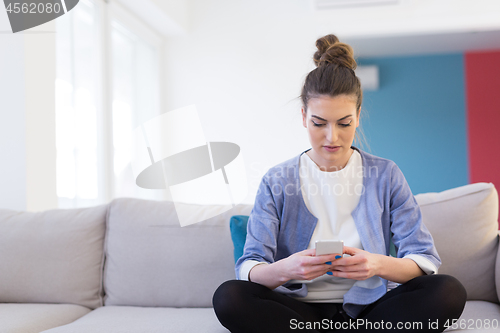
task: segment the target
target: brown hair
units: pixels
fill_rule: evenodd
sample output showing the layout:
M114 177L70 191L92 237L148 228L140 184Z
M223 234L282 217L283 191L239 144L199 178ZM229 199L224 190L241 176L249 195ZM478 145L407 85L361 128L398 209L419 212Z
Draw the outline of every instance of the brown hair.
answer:
M359 117L363 94L362 93L360 81L354 71L357 66L352 47L347 44L339 42L339 40L334 34L330 34L320 38L316 42L317 51L313 55L314 62L317 67L306 76L305 82L300 96L302 101L305 113L307 112L308 100L324 95L334 97L341 95L345 95L353 98L356 103L357 116Z
M313 58L316 68L307 75L302 92L300 96L306 112L309 99L323 95L334 97L340 95L345 95L355 97L356 101L356 109L358 112L364 97L359 80L354 72L357 66L352 47L347 44L340 42L336 35L326 35L315 42L318 49L314 54Z

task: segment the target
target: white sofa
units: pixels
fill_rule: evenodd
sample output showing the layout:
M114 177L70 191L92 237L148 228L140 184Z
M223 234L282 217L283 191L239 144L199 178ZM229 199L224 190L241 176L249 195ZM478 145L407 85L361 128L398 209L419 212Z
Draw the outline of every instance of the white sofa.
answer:
M180 228L173 203L126 198L119 198L106 205L87 208L64 210L60 209L34 213L0 210L0 333L124 333L189 332L222 333L228 331L220 325L211 306L212 293L223 281L234 278L233 248L229 228L229 220L231 215L249 215L252 205L239 205L228 211L199 223ZM500 325L500 256L498 252L498 195L492 183L477 183L438 193L418 194L416 198L421 207L425 223L432 234L443 263L439 272L455 276L463 283L468 293L468 301L464 312L454 331L492 332L500 331L500 326L496 330L484 328L486 320ZM200 214L200 219L222 208L218 206L192 206L192 214ZM481 324L483 329L476 329Z

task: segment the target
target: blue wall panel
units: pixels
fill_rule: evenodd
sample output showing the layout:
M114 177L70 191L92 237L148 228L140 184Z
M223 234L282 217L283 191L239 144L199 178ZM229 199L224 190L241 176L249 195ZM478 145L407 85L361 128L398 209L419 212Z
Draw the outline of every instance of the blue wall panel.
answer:
M358 65L377 65L379 69L380 88L376 91L365 91L363 100L361 124L372 154L393 160L403 172L414 194L426 192L436 192L468 184L467 142L464 75L464 58L462 54L441 55L410 57L368 58L358 59Z

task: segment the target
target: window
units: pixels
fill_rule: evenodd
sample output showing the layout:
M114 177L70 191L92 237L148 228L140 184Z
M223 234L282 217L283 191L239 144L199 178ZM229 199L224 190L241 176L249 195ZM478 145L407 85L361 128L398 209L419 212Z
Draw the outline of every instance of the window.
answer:
M112 5L111 38L112 88L113 147L114 153L113 167L114 179L114 192L116 196L138 197L152 199L161 199L164 191L158 190L142 189L135 184L131 166L132 131L142 123L160 114L159 99L159 58L160 40L152 34L140 23L119 7Z
M161 38L118 5L112 2L108 4L101 0L82 0L72 11L56 20L57 28L56 42L57 47L56 114L57 193L60 208L83 207L106 203L116 197L137 197L147 199L163 199L164 191L142 189L136 185L130 164L131 134L135 127L160 113L160 78Z

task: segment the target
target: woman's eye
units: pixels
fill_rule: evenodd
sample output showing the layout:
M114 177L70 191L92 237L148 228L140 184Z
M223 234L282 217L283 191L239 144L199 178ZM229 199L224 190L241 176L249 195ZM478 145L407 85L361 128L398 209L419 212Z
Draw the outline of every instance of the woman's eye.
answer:
M317 127L323 126L327 124L322 124L316 123L313 121L312 120L313 125ZM350 123L343 124L339 124L340 126L345 127L351 126L351 122L353 121L348 122Z

